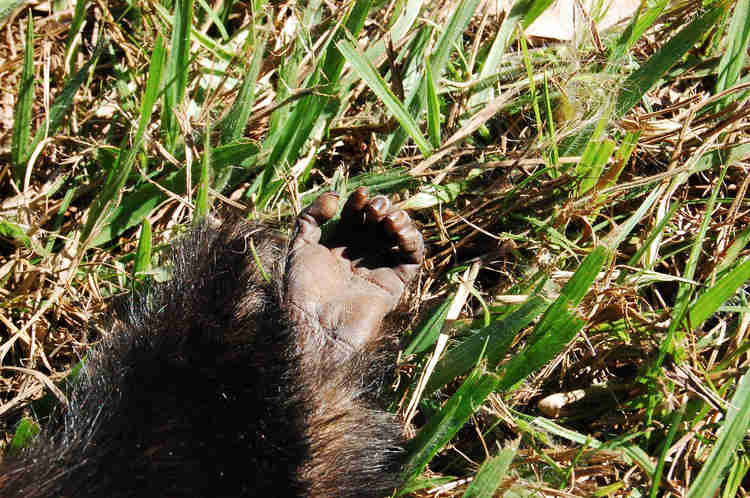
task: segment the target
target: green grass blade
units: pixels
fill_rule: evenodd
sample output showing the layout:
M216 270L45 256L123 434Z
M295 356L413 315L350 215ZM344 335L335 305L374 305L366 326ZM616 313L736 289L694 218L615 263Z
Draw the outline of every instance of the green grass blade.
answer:
M750 226L748 226L737 235L729 246L725 251L721 262L716 267L713 273L715 275L719 275L728 269L736 260L739 255L743 251L750 241Z
M249 162L259 153L259 147L257 143L248 139L242 139L219 146L211 150L211 162L213 170L217 173L231 166L238 165L247 166Z
M650 498L656 498L658 495L663 471L670 448L675 435L682 421L685 411L685 405L682 405L679 409L674 412L668 434L662 443L662 447L654 474L652 478L652 484L650 492Z
M72 21L67 36L64 55L65 53L66 68L67 66L71 72L74 68L74 62L76 50L85 18L88 0L77 0L76 3Z
M166 198L165 190L178 194L185 193L187 173L185 168L172 172L156 180L161 188L149 183L144 183L126 196L118 206L112 209L108 222L90 244L97 246L107 243L129 228L135 226L144 220L156 206ZM242 140L237 142L218 147L211 152L211 161L216 178L218 189L220 177L224 179L222 188L226 188L245 180L248 175L260 167L255 160L258 150L257 144L248 140ZM194 163L190 174L194 181L200 178L200 173L199 163Z
M738 265L725 276L699 297L691 307L688 314L690 327L695 328L699 327L707 319L711 316L731 297L735 294L738 288L746 283L750 280L750 259L746 259L745 261Z
M571 341L584 325L584 321L578 318L570 311L577 306L595 280L608 256L608 252L603 246L599 246L582 262L579 268L562 289L559 297L546 311L527 341L528 346L516 355L498 370L501 376L498 388L503 391L508 390L518 382L552 359Z
M739 0L736 4L731 19L726 42L727 46L720 60L716 85L717 94L735 85L739 80L742 69L745 63L746 55L750 33L750 0ZM726 96L721 103L721 108L738 96Z
M550 87L547 73L545 70L544 75L544 86L545 106L548 128L550 147L551 164L554 168L558 168L559 158L559 153L557 145L555 126L555 121L553 116L552 105L549 88ZM604 166L602 165L602 170Z
M427 125L430 142L433 148L439 148L441 141L440 118L440 109L437 85L431 67L429 58L425 58L425 68L427 84L426 91Z
M619 246L632 231L645 215L652 209L654 204L662 193L660 189L654 189L634 213L623 223L614 227L610 233L602 239L602 243L612 251L616 250Z
M424 351L434 344L443 327L450 307L453 299L453 295L449 295L430 315L420 327L417 331L415 337L404 351L404 356L407 356Z
M170 82L164 92L164 104L162 110L162 127L166 134L167 149L173 153L176 144L177 136L179 130L176 111L180 108L184 99L187 84L190 56L190 39L192 24L193 0L177 0L176 4L170 48L170 55L167 64L166 81Z
M27 235L25 230L20 226L18 224L0 217L0 236L19 242L28 248L32 247L32 243L31 238Z
M631 256L626 265L632 266L636 265L643 255L649 249L651 245L658 236L663 233L666 226L680 207L682 203L676 202L670 205L668 210L643 243L643 245ZM647 268L645 269L649 270L652 268ZM624 273L622 277L624 278Z
M434 415L411 442L404 473L407 484L419 474L429 462L455 435L474 412L484 401L488 395L496 389L498 378L492 374L483 374L480 370L475 369L442 408L439 412Z
M550 361L565 348L584 326L585 322L559 306L552 305L543 319L546 328L540 330L544 334L535 332L536 335L542 335L537 340L515 355L504 365L500 369L501 380L497 386L500 391L512 390L516 384Z
M744 478L750 468L750 458L746 455L740 455L735 459L728 476L726 485L722 494L721 498L734 498L739 496L739 487L742 486Z
M609 449L618 448L622 450L625 455L638 463L646 472L650 477L654 473L655 467L649 456L639 447L624 444L626 441L635 437L634 435L608 442L605 444L593 438L589 435L585 435L561 426L543 417L526 415L513 411L514 416L532 425L547 431L559 438L564 439L596 449Z
M487 459L482 465L477 473L468 489L463 493L463 498L492 498L504 479L507 473L513 458L515 454L515 450L507 448L500 451L497 456Z
M204 135L204 152L202 158L200 176L197 193L195 208L193 215L193 222L197 223L204 219L209 211L209 200L210 178L211 161L210 132L209 126Z
M742 446L743 440L750 424L750 372L746 372L739 381L735 394L729 404L724 422L718 434L718 439L697 477L690 487L688 493L688 498L701 498L713 496L721 483L727 466L738 449Z
M430 62L434 77L439 80L445 70L451 54L455 47L462 43L463 33L472 18L480 0L461 0L451 16L436 44L432 54ZM420 83L409 93L405 103L409 113L415 116L420 116L424 100L422 96L426 90L426 78L422 74L419 79ZM402 127L390 136L385 146L385 155L386 159L392 158L398 153L409 134L406 129ZM422 60L423 54L418 52L415 56Z
M534 78L532 61L528 51L527 41L525 37L519 37L523 61L529 81L529 98L530 98L535 119L537 132L539 135L543 135L543 125Z
M19 7L25 3L25 0L0 0L0 28L4 25L7 18Z
M121 190L129 175L137 154L140 150L148 124L160 89L165 55L163 41L160 35L155 43L151 59L146 87L141 105L138 127L133 142L129 147L121 146L118 158L109 173L105 184L89 210L81 238L85 245L89 243L90 236L96 233L99 226L112 205L116 203Z
M458 345L446 352L437 364L425 388L423 396L428 395L459 376L471 370L477 363L483 351L488 361L488 368L494 368L507 351L516 335L527 326L546 309L548 305L546 301L539 297L532 297L519 308L507 316L494 321L487 327L482 329L465 339Z
M572 307L577 306L583 298L595 279L609 255L608 251L604 246L599 246L592 251L584 260L577 271L573 275L563 288L557 302L563 299Z
M480 73L480 79L488 77L496 72L496 69L507 47L509 39L519 23L525 28L531 25L536 18L540 15L552 4L553 0L519 0L514 2L510 11L503 21L496 37L491 47L485 62Z
M656 20L661 14L668 4L668 0L659 0L656 4L650 7L646 3L642 3L635 15L626 29L617 40L612 48L608 62L610 69L614 69L619 62L633 45Z
M39 424L31 418L24 416L19 422L13 437L9 444L6 454L12 454L30 446L31 443L41 430Z
M347 40L341 40L337 45L352 67L378 97L407 133L414 141L424 156L432 154L433 148L421 133L419 127L406 108L393 93L376 69L352 43Z
M696 19L671 39L654 55L642 66L625 80L623 87L617 97L615 109L616 118L620 118L641 100L641 99L664 74L703 38L706 33L719 21L726 9L726 4L721 3Z
M490 48L479 75L478 79L483 80L496 74L508 44L509 39L520 22L524 28L528 27L554 0L519 0L514 2L512 7L505 17ZM473 109L477 106L485 103L493 97L493 88L487 88L472 96L470 100L469 109Z
M151 269L152 249L152 228L150 222L144 219L136 251L133 272L136 279L139 279Z
M406 6L403 10L391 29L391 37L394 43L399 42L412 26L417 17L424 2L424 0L408 0Z
M11 159L14 165L15 177L18 186L22 189L27 163L32 151L30 142L32 113L34 94L34 70L33 66L34 56L33 42L34 38L33 17L29 9L27 16L26 37L24 51L24 62L18 90L12 134L11 151Z
M245 74L245 76L236 98L225 120L222 125L221 138L221 143L226 144L234 141L242 137L256 99L255 88L262 61L265 50L265 44L259 41L254 48L253 56Z
M431 56L431 64L436 78L440 77L445 69L451 54L456 47L462 43L462 37L466 28L473 17L480 0L461 0L449 20L437 42L434 50Z
M218 30L221 36L222 40L226 40L230 37L222 21L218 15L208 4L205 0L198 0L200 7L204 10Z
M667 331L666 337L660 346L657 361L654 367L654 371L660 367L667 354L676 354L679 358L680 352L676 351L676 343L680 343L684 333L681 332L682 322L688 311L689 304L693 291L693 284L681 282L678 289L670 325ZM722 169L717 181L713 188L705 209L707 214L702 220L691 248L691 251L682 276L687 281L693 281L707 232L712 219L711 215L716 204L717 198L723 184L723 180L729 166L729 162Z
M345 60L336 43L348 34L355 37L360 34L373 0L358 0L351 8L343 22L325 44L322 56L312 75L305 82L305 88L322 87L299 101L289 119L281 123L277 135L270 137L275 142L261 178L258 205L262 208L281 189L283 182L276 180L278 168L284 168L294 164L304 150L304 145L309 141L314 130L322 130L330 125L329 120L337 113L333 112L325 112L327 108L339 105L340 79Z

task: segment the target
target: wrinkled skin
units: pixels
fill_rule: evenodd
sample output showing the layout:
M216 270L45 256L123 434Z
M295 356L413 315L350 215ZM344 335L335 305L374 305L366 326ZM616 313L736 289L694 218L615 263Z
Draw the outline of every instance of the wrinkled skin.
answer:
M424 245L422 237L405 210L392 210L390 201L384 196L369 197L367 189L362 187L352 193L342 211L341 220L334 233L322 241L322 225L335 216L338 208L338 194L324 193L299 216L286 267L286 306L291 320L303 328L309 328L314 335L325 337L339 360L377 340L383 318L397 306L409 282L415 277L424 258ZM325 334L314 334L321 329Z

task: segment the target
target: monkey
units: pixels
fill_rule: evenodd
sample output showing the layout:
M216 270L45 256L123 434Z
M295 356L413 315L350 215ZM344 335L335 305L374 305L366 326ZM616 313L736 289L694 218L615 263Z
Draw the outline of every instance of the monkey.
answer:
M371 196L366 188L358 188L346 199L338 224L323 237L322 226L338 213L339 195L324 193L300 214L288 242L273 228L248 222L199 223L174 245L168 257L171 279L146 285L114 306L107 334L89 349L79 379L70 386L67 406L55 411L28 449L6 456L0 467L0 497L237 497L241 496L368 497L389 496L399 485L405 442L399 418L379 407L374 394L381 372L394 365L382 348L385 318L396 308L424 260L425 247L422 236L406 211L393 209L387 196Z

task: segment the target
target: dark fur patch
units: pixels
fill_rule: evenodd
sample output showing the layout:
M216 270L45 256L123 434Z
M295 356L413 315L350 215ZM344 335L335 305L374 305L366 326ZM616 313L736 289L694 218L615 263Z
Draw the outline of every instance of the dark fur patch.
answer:
M5 460L0 468L0 496L47 497L238 496L387 496L398 484L403 439L396 417L375 407L366 399L376 384L373 374L383 371L382 359L371 347L340 364L333 364L320 347L309 347L308 334L289 326L280 307L286 244L276 233L259 226L233 222L216 229L201 225L177 243L170 257L174 277L165 283L152 285L115 307L109 334L91 351L80 379L70 392L70 407L56 414L29 450ZM250 253L250 239L273 281L265 282Z

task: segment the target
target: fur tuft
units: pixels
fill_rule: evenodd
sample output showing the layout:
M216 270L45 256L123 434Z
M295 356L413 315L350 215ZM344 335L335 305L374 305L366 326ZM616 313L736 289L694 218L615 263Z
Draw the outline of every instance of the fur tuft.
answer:
M262 226L229 222L215 229L202 224L177 243L170 257L173 276L168 282L152 285L114 307L110 334L90 352L81 376L69 394L70 408L58 412L29 449L5 460L0 468L0 497L292 496L360 497L388 495L398 484L402 451L401 428L395 416L375 408L370 401L384 359L372 349L355 354L341 364L332 364L324 348L310 346L310 334L289 326L281 307L286 243L278 234ZM272 281L266 282L252 255L250 240Z

